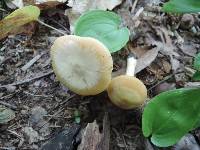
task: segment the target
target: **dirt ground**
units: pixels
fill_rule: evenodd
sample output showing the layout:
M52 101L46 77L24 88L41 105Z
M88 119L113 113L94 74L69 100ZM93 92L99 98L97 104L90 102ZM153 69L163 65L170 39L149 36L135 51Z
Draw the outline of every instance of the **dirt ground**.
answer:
M102 130L104 113L107 112L109 117L110 131L110 149L113 150L152 150L156 150L161 148L153 146L149 141L143 137L141 129L141 116L142 108L128 111L122 110L111 104L106 92L95 96L82 97L73 93L56 80L56 77L52 70L49 53L51 45L55 38L61 36L61 34L35 22L32 25L31 33L9 36L0 42L0 104L14 110L16 114L15 118L6 124L0 125L0 149L10 150L25 149L39 149L42 145L61 131L72 126L77 123L82 131L88 123L92 123L95 119ZM136 76L144 82L148 89L148 93L149 99L161 92L170 89L191 86L200 85L200 82L192 82L191 78L194 71L192 64L194 57L200 50L200 18L199 14L194 14L188 15L189 19L185 21L182 15L173 15L162 13L160 9L163 2L159 0L155 1L139 0L133 13L130 13L132 8L127 0L113 10L123 18L123 24L129 28L131 32L131 38L127 45L123 50L113 54L114 64L114 74L122 74L124 71L126 58L130 52L135 53L139 59ZM43 11L41 17L45 23L62 30L70 30L69 19L63 12L68 8L63 4L50 9ZM198 143L200 141L200 135L197 129L192 133ZM7 12L2 12L1 18L12 11L6 7ZM139 16L134 15L141 10L142 10Z

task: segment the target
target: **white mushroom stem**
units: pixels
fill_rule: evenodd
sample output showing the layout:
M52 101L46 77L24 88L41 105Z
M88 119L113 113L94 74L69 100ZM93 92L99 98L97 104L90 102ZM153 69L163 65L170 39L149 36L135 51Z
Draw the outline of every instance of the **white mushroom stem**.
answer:
M133 54L132 54L128 56L127 61L126 75L130 76L134 76L135 72L136 64L137 64L137 60Z

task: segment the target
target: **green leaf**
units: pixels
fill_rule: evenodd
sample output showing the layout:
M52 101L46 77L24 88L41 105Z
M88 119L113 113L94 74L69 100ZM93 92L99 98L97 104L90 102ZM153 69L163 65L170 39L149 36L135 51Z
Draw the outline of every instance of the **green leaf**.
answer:
M76 23L75 28L75 35L86 37L92 37L97 39L103 43L110 51L111 53L115 52L119 50L123 47L125 46L129 39L129 30L125 27L120 28L121 20L121 18L116 14L112 12L100 10L94 10L86 13L81 16Z
M11 33L18 28L26 24L37 20L40 14L40 9L38 7L29 5L31 6L26 6L22 8L16 10L2 20L0 22L0 39L4 38L10 34L8 33Z
M196 70L200 71L200 53L198 53L194 60L194 67Z
M179 13L191 13L200 12L200 0L170 0L169 2L165 3L162 9L162 10L166 12Z
M15 118L15 114L12 110L1 105L0 106L0 124L2 124L6 123L11 120Z
M200 89L198 88L184 88L182 89L178 89L165 92L162 93L152 99L145 108L143 113L142 120L142 128L144 136L147 137L151 136L151 139L152 143L158 146L163 147L171 146L180 140L182 136L184 136L187 132L191 130L196 126L199 121L200 117Z
M80 112L77 110L74 111L75 122L79 124L81 121L80 116Z
M200 71L196 71L193 76L192 79L195 81L200 81Z

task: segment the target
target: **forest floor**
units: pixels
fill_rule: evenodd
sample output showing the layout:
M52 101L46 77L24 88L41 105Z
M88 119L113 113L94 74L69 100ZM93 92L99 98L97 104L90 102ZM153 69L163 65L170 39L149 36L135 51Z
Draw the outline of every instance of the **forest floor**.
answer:
M110 150L140 150L161 149L152 145L149 140L143 137L141 126L141 115L142 109L138 109L126 111L118 108L109 102L109 98L105 92L95 96L90 96L84 97L77 95L70 91L56 80L56 77L52 70L49 51L54 40L58 37L63 35L56 31L37 23L33 23L32 26L30 24L27 33L9 36L1 41L0 46L0 104L10 108L16 113L15 118L6 124L0 125L0 149L10 150L21 149L38 149L65 128L65 130L77 130L71 135L76 146L80 141L81 133L88 123L97 124L93 121L96 120L102 132L104 132L102 128L106 120L107 128L110 133ZM162 3L160 0L153 1L143 0L139 0L134 9L128 0L117 6L113 11L122 16L123 24L129 28L131 33L131 39L123 50L113 54L114 64L114 72L118 74L122 74L126 66L126 57L131 51L138 56L137 77L142 80L147 87L149 99L163 91L176 88L200 85L200 82L193 82L191 78L194 73L193 65L193 60L195 56L200 50L200 18L199 14L184 15L172 15L163 13L160 11ZM70 8L62 4L42 11L41 18L45 23L66 32L70 30L69 18L65 14L65 10ZM11 12L11 9L4 7L5 12L0 10L2 18ZM198 143L200 141L200 133L196 130L192 133ZM102 119L108 117L107 120Z

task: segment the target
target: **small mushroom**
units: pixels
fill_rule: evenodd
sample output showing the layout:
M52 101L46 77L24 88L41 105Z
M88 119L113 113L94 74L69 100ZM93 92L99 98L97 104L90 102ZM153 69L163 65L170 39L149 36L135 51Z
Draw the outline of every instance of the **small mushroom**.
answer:
M147 91L146 87L138 78L134 77L134 73L137 61L133 55L130 55L127 60L127 64L126 75L121 75L117 77L113 78L107 89L108 95L112 103L113 103L117 106L123 109L133 109L133 108L141 106L145 101L147 97Z
M59 81L62 83L72 91L80 95L95 95L100 93L106 89L111 80L111 75L113 67L113 63L111 55L109 51L102 43L97 40L93 38L87 37L81 37L73 35L68 35L57 38L51 48L51 56L53 69Z

